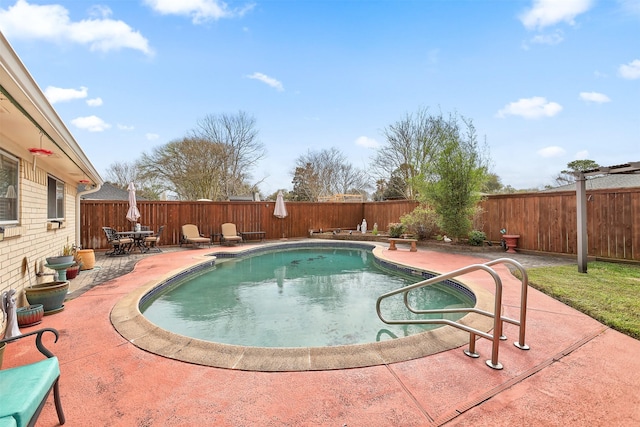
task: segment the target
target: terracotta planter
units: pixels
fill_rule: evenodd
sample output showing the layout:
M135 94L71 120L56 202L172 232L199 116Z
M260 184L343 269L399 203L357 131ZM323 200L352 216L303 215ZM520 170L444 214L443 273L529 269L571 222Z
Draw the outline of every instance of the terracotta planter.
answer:
M95 254L93 249L82 249L77 251L77 256L81 262L81 269L82 271L86 270L90 270L94 268L95 264Z
M520 235L503 235L503 237L506 243L507 247L507 253L516 253L517 244L519 239Z
M17 319L19 327L26 327L35 325L41 323L44 313L44 309L42 304L36 304L25 307L21 307L17 309Z
M6 343L0 343L0 369L1 369L3 361L3 357L5 348L6 347Z
M42 304L43 306L45 315L52 314L62 310L64 307L63 303L66 297L69 286L69 281L56 281L35 285L25 288L25 294L27 299L31 305Z

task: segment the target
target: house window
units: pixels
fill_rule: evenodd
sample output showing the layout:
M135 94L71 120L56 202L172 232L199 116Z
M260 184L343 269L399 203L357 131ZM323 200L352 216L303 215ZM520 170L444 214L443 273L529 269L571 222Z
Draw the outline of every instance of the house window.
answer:
M17 159L1 151L0 152L0 223L6 224L17 223L18 219L18 167L19 163Z
M48 176L47 202L48 210L48 220L64 220L64 194L65 190L64 183L51 176Z

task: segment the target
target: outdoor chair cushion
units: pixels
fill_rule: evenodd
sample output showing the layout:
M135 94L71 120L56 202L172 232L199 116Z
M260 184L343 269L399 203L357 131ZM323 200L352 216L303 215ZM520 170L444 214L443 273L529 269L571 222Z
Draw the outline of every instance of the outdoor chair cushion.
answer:
M207 238L200 234L198 229L196 225L192 224L186 224L182 226L182 236L181 243L188 243L197 244L204 243L211 244L211 239Z
M60 375L59 363L57 357L53 357L30 364L2 370L0 372L0 414L0 419L13 418L17 426L27 426L34 415L38 412L40 405L44 402L54 383Z
M0 370L0 426L34 426L51 390L53 390L54 402L60 425L65 424L65 418L62 408L58 383L60 372L58 359L42 344L42 335L47 332L54 334L56 343L59 336L58 331L52 328L45 328L2 339L0 343L8 343L35 335L35 346L42 355L47 356L44 360L7 369Z
M221 227L221 242L228 242L233 243L238 242L242 242L242 237L237 234L236 224L231 223L224 223Z

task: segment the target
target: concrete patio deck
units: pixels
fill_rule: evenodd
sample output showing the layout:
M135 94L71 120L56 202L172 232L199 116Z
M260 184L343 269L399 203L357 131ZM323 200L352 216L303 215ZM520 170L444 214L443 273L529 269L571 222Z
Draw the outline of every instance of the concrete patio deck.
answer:
M295 372L254 372L210 367L187 363L145 352L119 335L110 323L110 312L117 302L134 290L212 251L245 249L253 245L243 245L236 248L172 249L163 253L114 258L96 254L96 271L83 271L72 283L73 289L63 311L45 318L41 324L22 331L45 327L57 328L61 335L58 343L46 342L60 360L62 403L69 426L434 426L507 426L514 425L559 426L640 426L640 342L608 328L598 322L537 291L529 289L526 343L532 348L525 352L513 346L519 332L514 325L504 324L508 340L501 343L499 358L505 369L495 371L484 364L491 354L491 342L483 338L477 342L478 360L463 355L464 346L412 360L362 368ZM417 252L384 250L384 256L393 261L441 272L484 261L483 254L457 254L420 248ZM504 283L504 314L516 318L519 308L519 283L502 265L498 268ZM39 359L30 342L7 345L3 368ZM50 396L37 426L58 425L52 400ZM460 279L493 292L493 282L475 272ZM514 257L527 266L536 264L538 257L518 255ZM125 274L135 264L132 273Z

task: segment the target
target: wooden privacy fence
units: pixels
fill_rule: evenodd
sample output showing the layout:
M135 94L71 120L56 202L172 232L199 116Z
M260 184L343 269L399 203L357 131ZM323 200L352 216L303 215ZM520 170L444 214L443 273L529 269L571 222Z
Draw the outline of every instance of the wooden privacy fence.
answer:
M255 202L138 201L137 206L141 214L140 223L149 226L151 230L157 230L160 226L165 225L160 245L179 245L181 225L189 223L197 225L201 233L208 236L214 233L219 233L221 224L228 222L236 224L238 232L264 231L266 239L292 238L308 236L309 230L349 229L354 229L366 218L370 230L376 222L381 231L387 230L389 222L398 222L400 216L413 210L418 204L412 201L400 201L361 203L326 203L288 202L286 206L289 215L282 219L274 217L275 201ZM81 244L83 248L105 249L109 247L102 226L110 226L120 231L131 230L131 223L125 218L129 206L127 201L81 200Z
M267 239L306 237L310 230L353 229L366 218L370 230L376 222L380 231L386 231L390 222L398 222L401 216L413 210L419 203L412 201L400 201L353 203L331 203L287 202L288 216L282 220L273 216L275 202L215 202L137 201L141 215L140 222L155 231L162 225L166 226L161 239L161 245L179 245L181 224L195 223L203 234L219 233L221 224L225 222L236 223L239 232L264 231ZM553 253L577 254L576 192L551 192L547 193L524 193L489 196L479 204L484 212L476 218L474 227L485 232L489 240L497 241L501 239L500 229L506 229L508 234L519 234L518 248ZM610 190L591 190L587 192L587 228L588 256L640 261L640 188ZM83 248L106 249L108 245L101 227L110 225L118 230L128 230L132 226L125 218L128 207L128 201L109 201L81 200L81 243Z
M497 241L501 239L500 229L506 229L507 234L519 234L518 248L538 251L569 254L577 254L577 225L576 192L564 192L534 193L490 196L480 203L484 213L475 221L475 228L485 232L489 240ZM589 256L640 261L640 188L593 190L587 191L587 243Z

